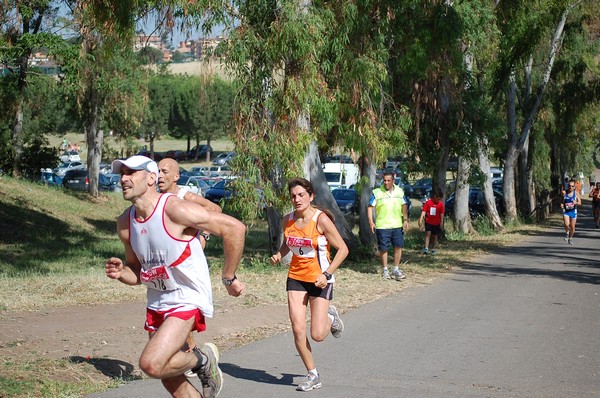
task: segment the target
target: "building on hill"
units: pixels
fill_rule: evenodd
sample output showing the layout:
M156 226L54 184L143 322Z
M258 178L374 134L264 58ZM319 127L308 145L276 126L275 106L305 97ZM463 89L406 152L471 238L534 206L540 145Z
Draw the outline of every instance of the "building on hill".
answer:
M152 47L161 50L166 49L166 46L162 42L160 36L156 35L149 35L151 36L143 35L137 35L135 38L134 47L134 51L138 51L145 47Z

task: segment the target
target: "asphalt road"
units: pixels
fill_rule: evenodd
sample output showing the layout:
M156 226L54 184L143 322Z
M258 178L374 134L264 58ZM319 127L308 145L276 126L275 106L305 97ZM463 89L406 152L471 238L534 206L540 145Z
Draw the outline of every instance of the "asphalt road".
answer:
M531 236L516 246L505 248L437 281L432 286L413 288L343 314L346 330L340 339L328 338L324 343L312 344L323 387L304 394L331 398L362 397L600 397L600 229L594 228L588 205L580 214L573 246L567 245L561 225ZM293 345L291 332L222 353L220 364L226 379L220 397L298 397L295 387L304 377L305 371ZM141 380L90 397L101 398L132 397L169 397L157 380Z

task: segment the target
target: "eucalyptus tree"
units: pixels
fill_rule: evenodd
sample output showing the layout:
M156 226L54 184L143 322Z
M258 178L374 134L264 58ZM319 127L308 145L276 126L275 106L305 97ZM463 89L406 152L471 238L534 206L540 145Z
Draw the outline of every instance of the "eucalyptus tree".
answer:
M464 111L465 119L464 123L468 130L473 133L470 140L466 140L471 150L462 147L460 153L476 152L476 161L482 177L478 182L483 187L485 212L491 226L498 231L503 230L503 224L497 209L490 174L490 158L493 154L493 148L504 131L499 129L501 122L496 107L490 106L491 100L490 91L492 72L498 45L499 31L496 26L494 10L494 4L486 0L473 0L455 3L455 7L462 20L463 32L461 36L465 74Z
M50 30L47 20L51 20L56 16L57 10L56 2L48 0L40 0L10 1L6 0L0 12L0 62L8 71L16 77L13 81L15 88L11 103L4 104L4 109L9 111L11 115L12 173L13 177L21 177L22 173L21 169L23 153L23 136L24 106L27 89L30 78L30 58L35 51L46 48L51 54L61 48L63 41L62 37Z
M212 140L224 136L228 131L228 127L231 123L233 108L233 102L235 94L235 84L210 75L192 76L180 76L176 75L170 77L171 90L173 98L168 119L168 125L171 130L171 135L178 138L187 137L187 147L189 151L192 138L198 146L201 140L206 140L209 146ZM207 153L207 160L211 154Z
M167 27L172 27L178 15L186 14L186 21L198 20L198 13L194 11L187 15L189 1L175 0L167 2L138 0L125 2L117 0L110 0L99 2L84 0L66 0L74 24L69 28L77 33L80 42L78 54L65 59L65 63L68 67L67 77L76 88L76 93L88 151L88 165L91 195L98 195L97 181L102 154L104 127L111 129L117 136L125 138L135 133L142 120L147 100L144 84L146 77L138 65L132 51L136 19L154 14L159 22Z
M476 158L476 137L471 120L474 116L466 114L465 103L467 98L468 76L464 66L463 44L466 39L465 29L475 29L465 24L468 9L464 5L459 7L448 1L428 1L400 2L398 6L398 16L395 20L391 64L393 76L393 94L396 102L408 105L414 117L414 127L409 134L409 151L413 160L412 170L433 173L433 187L446 194L446 177L450 155L459 156L458 181L456 185L455 220L460 230L467 232L472 230L468 209L469 179L471 164ZM471 13L481 11L475 8Z
M303 175L312 181L316 191L316 202L336 213L336 224L346 242L353 239L350 229L337 208L325 181L317 150L326 150L334 146L354 151L363 166L362 196L368 195L374 183L374 165L402 144L404 131L409 122L408 112L391 101L386 63L389 49L386 40L390 22L394 17L393 3L384 1L342 2L280 1L231 2L238 15L239 24L231 33L224 54L241 82L234 119L236 149L245 155L238 160L249 181L263 185L266 202L282 210L290 207L286 199L285 180L293 176ZM372 240L372 236L365 233L363 242Z
M597 167L594 163L593 154L600 142L600 133L597 127L600 123L600 4L588 3L574 13L570 23L566 30L561 57L557 60L548 89L551 110L543 120L544 125L543 134L548 143L548 149L551 161L549 166L546 162L547 172L551 174L550 186L556 190L561 185L563 176L570 172L582 172L586 175Z
M169 122L171 111L174 105L174 93L176 90L177 79L172 75L161 73L151 75L148 84L148 101L139 131L138 135L143 135L149 143L148 152L154 157L154 145L156 139L169 133Z
M582 4L584 0L547 0L539 2L500 2L496 8L500 28L502 33L500 56L496 73L496 93L504 86L506 90L507 122L508 135L504 173L504 184L503 188L507 221L517 220L517 208L515 186L519 156L523 156L520 170L521 176L526 175L520 180L519 191L528 194L521 197L521 210L528 214L535 206L535 188L531 182L528 151L530 134L542 104L542 100L552 73L555 61L563 41L565 24L571 12Z

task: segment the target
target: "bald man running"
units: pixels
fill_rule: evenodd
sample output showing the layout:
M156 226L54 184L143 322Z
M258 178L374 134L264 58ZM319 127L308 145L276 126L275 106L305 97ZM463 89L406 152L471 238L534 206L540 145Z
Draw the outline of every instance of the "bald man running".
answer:
M169 158L163 158L158 164L159 171L158 188L161 193L171 193L175 194L181 199L193 202L202 206L212 212L221 212L222 210L220 206L206 199L200 195L195 194L186 189L178 187L177 182L180 177L179 165L176 160ZM209 234L201 230L198 236L203 250L206 245L206 241L210 238ZM190 332L186 341L187 347L187 351L191 351L196 345L192 332Z
M174 193L181 199L188 200L205 207L208 211L217 212L221 212L222 211L220 206L206 199L200 195L195 194L186 189L179 188L176 182L180 179L179 165L176 160L169 158L165 158L158 163L159 171L158 187L161 193ZM208 234L201 232L199 238L203 248L206 246L206 242L209 238Z

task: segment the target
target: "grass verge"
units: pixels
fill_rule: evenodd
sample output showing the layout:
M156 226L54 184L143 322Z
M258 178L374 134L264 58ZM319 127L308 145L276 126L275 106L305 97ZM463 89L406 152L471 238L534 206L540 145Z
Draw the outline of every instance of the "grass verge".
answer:
M17 312L42 311L46 308L145 300L145 287L134 288L117 283L105 277L103 269L106 258L115 255L122 256L122 246L115 233L115 219L128 205L120 195L107 194L93 200L86 194L78 194L0 176L0 282L6 287L0 299L0 315ZM498 247L522 240L524 235L545 227L521 224L510 226L504 234L496 235L487 230L477 236L465 236L449 230L437 256L422 256L423 233L418 230L414 228L407 233L403 269L409 277L402 283L385 283L381 281L379 258L375 256L360 260L346 261L336 274L336 305L344 311L381 298L411 286L428 285L442 274L479 255L491 252ZM8 356L0 359L0 397L79 397L115 386L130 378L143 377L134 373L101 373L97 362L104 358L63 358L55 360L34 355L18 357ZM271 267L268 261L267 228L264 222L257 222L249 227L244 261L238 275L247 284L247 291L241 299L231 299L220 284L221 244L218 238L211 240L207 254L211 266L217 315L220 307L232 311L241 308L286 303L286 295L283 287L287 273L285 267ZM256 331L223 337L235 346L266 337L287 329L281 325L268 325ZM14 344L18 344L19 336L14 336Z

